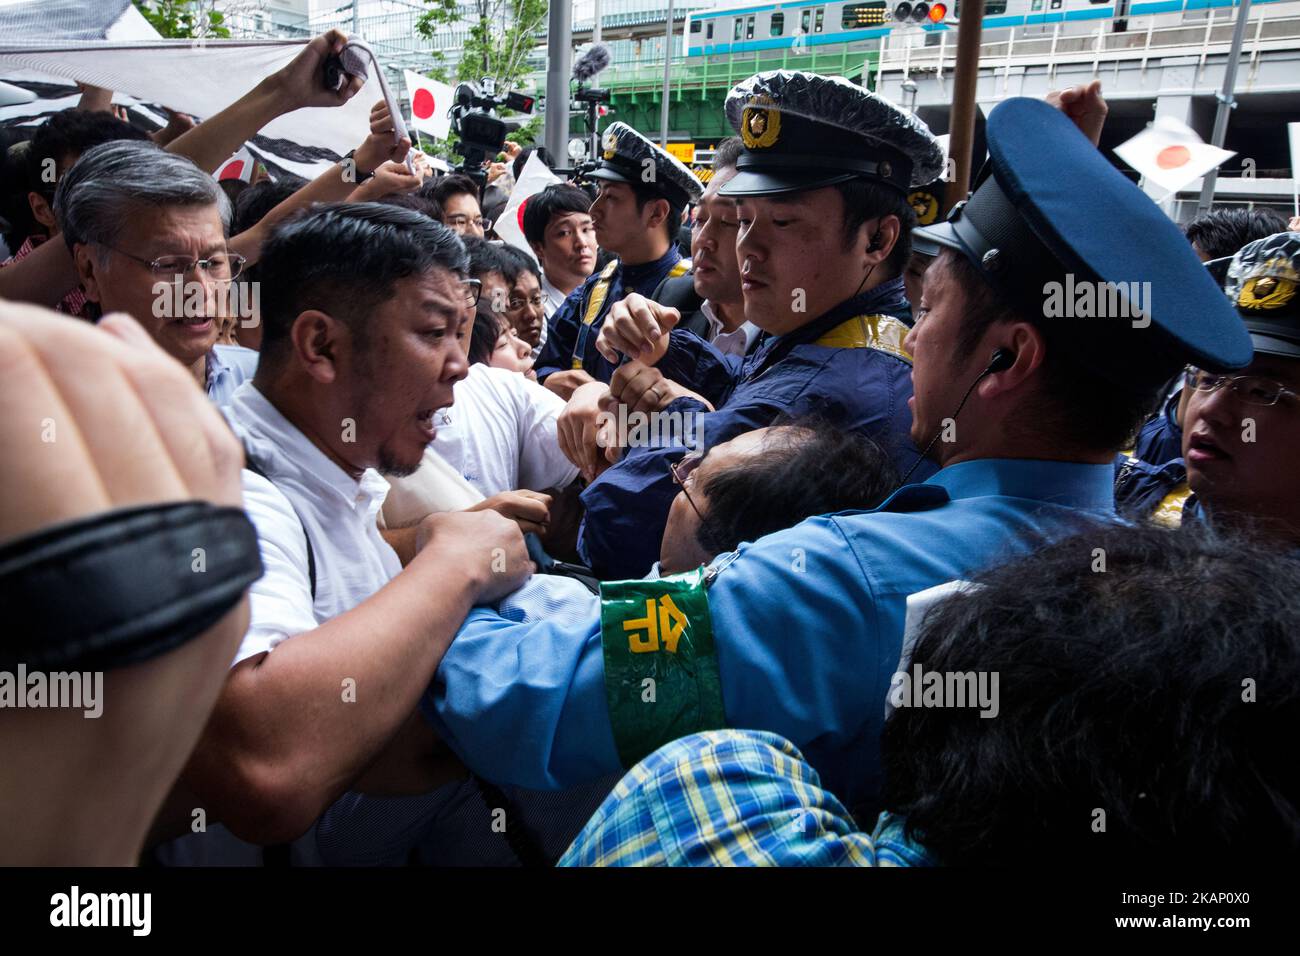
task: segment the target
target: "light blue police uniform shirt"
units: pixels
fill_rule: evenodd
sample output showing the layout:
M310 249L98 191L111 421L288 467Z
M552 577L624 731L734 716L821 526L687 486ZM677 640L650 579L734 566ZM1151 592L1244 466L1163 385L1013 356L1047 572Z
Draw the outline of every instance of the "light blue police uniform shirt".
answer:
M258 351L235 345L215 345L206 357L206 392L211 401L219 407L227 405L239 385L255 377L259 356Z
M1091 520L1114 520L1113 465L1031 460L983 459L951 465L920 484L905 486L876 510L815 517L716 559L708 597L727 725L775 732L792 741L848 806L874 799L880 785L879 740L889 682L899 662L908 595L962 577L1080 529ZM472 770L490 780L540 789L567 788L621 769L606 704L598 599L543 580L536 588L563 587L568 594L549 617L537 592L525 600L536 612L480 608L472 611L444 657L421 706L434 728Z

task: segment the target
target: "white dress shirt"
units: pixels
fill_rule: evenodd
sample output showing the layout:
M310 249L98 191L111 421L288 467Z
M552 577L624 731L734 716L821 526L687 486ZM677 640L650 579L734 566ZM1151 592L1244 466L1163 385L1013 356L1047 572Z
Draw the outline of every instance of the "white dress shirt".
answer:
M555 394L520 373L477 363L470 366L467 377L454 385L454 404L435 415L437 433L431 447L485 497L520 488L535 490L566 487L578 476L578 470L564 455L558 444L557 420L566 403Z
M350 477L280 413L250 382L241 385L223 411L249 454L271 480L244 469L242 475L245 510L256 529L265 573L250 589L251 622L234 663L276 647L281 641L312 629L353 608L377 592L401 570L400 559L379 533L376 519L389 488L387 481L373 470L366 470L359 481ZM308 570L307 537L310 541L315 564L316 592L313 601Z
M699 310L709 323L709 341L722 353L744 357L759 331L758 327L747 321L731 332L723 331L723 324L708 300L704 300Z

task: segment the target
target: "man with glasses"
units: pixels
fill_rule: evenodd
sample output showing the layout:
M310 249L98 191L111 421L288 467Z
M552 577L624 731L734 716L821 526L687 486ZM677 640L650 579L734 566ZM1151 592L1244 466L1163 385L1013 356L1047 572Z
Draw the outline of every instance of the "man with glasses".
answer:
M945 249L926 272L923 300L903 345L912 358L911 439L942 467L927 482L904 485L877 508L824 514L719 555L705 568L658 582L603 582L601 608L582 622L515 624L484 608L472 611L445 657L423 706L439 735L477 774L528 787L568 788L630 766L666 741L694 731L729 726L772 731L790 740L849 806L877 802L882 778L880 739L888 691L901 657L909 597L1066 536L1088 521L1114 521L1113 459L1175 372L1187 363L1226 373L1250 364L1251 338L1172 221L1104 158L1080 128L1105 112L1095 86L1062 93L1064 113L1041 101L1013 97L998 105L988 117L989 173L951 219L923 231ZM1146 316L1048 317L1042 290L1067 275L1088 283L1150 282ZM745 118L754 137L767 135L773 116ZM1079 573L1086 576L1096 555L1080 552Z
M126 141L105 143L86 152L61 180L53 203L64 240L72 251L85 296L104 313L122 311L132 316L168 354L187 367L217 405L226 403L240 383L251 377L257 366L257 353L239 346L217 346L222 319L235 304L230 290L245 261L227 249L226 237L231 213L227 198L216 182L184 157L169 153L148 142Z
M433 188L433 197L438 203L442 211L442 222L462 237L483 238L491 228L491 221L484 218L480 207L477 187L469 177L457 174L442 177Z
M1183 457L1157 467L1132 459L1124 463L1117 483L1117 501L1126 508L1164 526L1177 526L1185 519L1207 520L1226 527L1247 521L1294 547L1300 546L1300 486L1295 479L1295 449L1300 447L1300 233L1284 232L1248 243L1234 256L1228 268L1225 289L1248 330L1254 346L1254 361L1238 375L1225 375L1193 367L1187 369L1189 396L1182 438Z

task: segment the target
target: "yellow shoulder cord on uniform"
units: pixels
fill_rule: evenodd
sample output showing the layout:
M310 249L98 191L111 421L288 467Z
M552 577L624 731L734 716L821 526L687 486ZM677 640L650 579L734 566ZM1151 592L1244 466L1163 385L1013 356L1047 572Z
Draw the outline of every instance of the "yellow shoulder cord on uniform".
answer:
M910 329L902 322L891 316L883 314L867 314L853 317L836 326L815 341L815 345L833 348L872 348L895 356L911 364L913 358L903 345Z
M1158 526L1171 529L1177 529L1181 524L1183 508L1190 494L1190 489L1187 482L1183 481L1163 497L1150 516L1151 522Z
M583 357L586 341L592 325L600 313L606 299L611 282L619 264L619 259L613 259L604 269L592 287L572 356L571 369L580 371L584 366Z
M668 273L667 278L677 278L687 273L690 268L690 260L683 259L674 265Z

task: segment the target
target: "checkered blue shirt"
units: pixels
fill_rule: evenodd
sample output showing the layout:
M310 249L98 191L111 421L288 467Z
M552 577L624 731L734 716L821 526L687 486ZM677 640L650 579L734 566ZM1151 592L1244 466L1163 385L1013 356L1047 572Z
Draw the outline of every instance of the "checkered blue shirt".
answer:
M560 860L560 866L917 866L936 865L923 849L904 838L901 822L884 813L873 835L861 832L840 802L820 787L819 777L789 740L768 732L725 730L690 735L662 747L628 771Z

